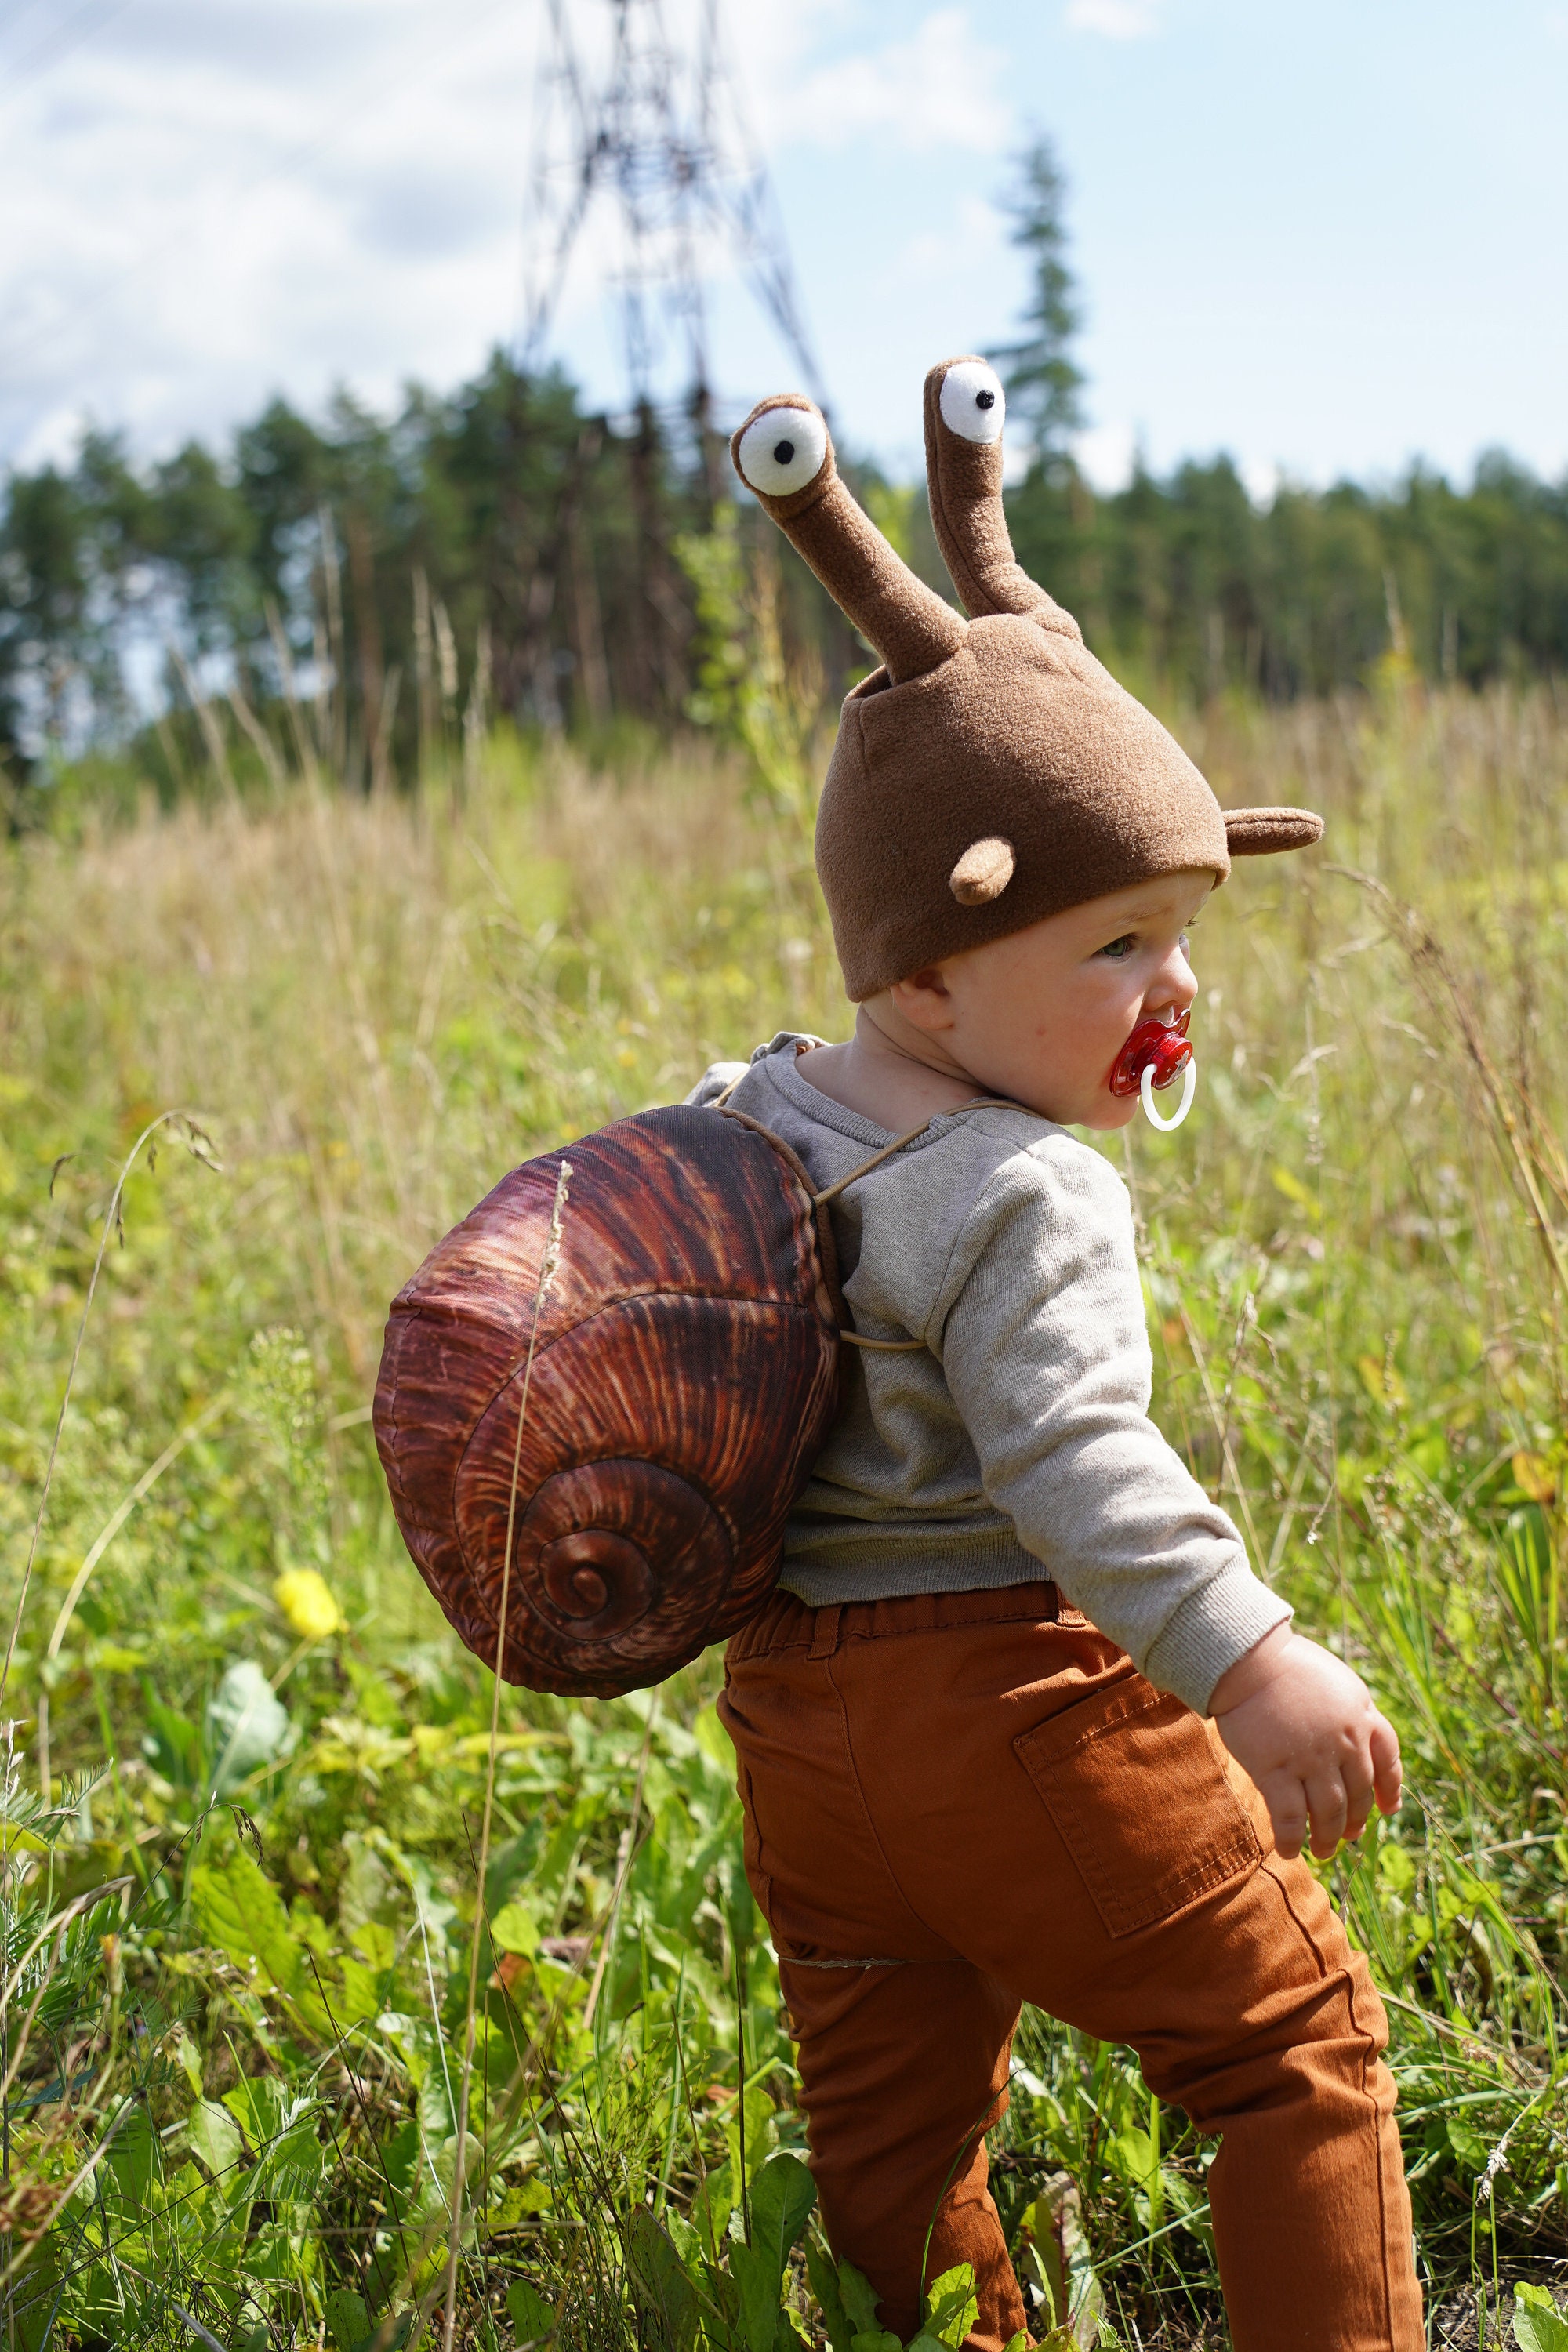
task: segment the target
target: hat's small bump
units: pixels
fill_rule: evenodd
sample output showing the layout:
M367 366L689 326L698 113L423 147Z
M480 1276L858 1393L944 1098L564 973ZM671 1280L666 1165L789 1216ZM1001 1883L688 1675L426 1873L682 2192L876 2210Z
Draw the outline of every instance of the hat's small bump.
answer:
M949 366L942 379L940 395L940 411L943 423L964 440L990 445L1002 436L1006 404L1002 383L994 371L981 360L964 360Z
M1002 837L988 836L973 843L955 864L948 880L953 898L963 906L980 906L993 902L1005 892L1015 873L1016 855L1013 845Z
M738 451L739 468L749 488L767 497L784 497L809 485L821 469L827 447L827 428L818 410L783 403L762 412L742 435Z

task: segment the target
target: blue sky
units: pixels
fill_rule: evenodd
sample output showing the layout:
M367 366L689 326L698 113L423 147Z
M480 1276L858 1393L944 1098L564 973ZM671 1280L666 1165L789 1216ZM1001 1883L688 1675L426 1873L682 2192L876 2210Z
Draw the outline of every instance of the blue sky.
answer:
M1051 133L1069 178L1072 253L1085 299L1086 462L1113 480L1140 444L1154 465L1228 447L1261 493L1279 469L1305 479L1391 475L1415 455L1463 475L1481 446L1501 443L1548 475L1568 470L1568 5L1499 0L1486 12L1437 1L1005 0L922 7L879 0L730 0L731 41L748 111L766 149L840 438L911 473L918 460L920 378L933 358L1007 341L1025 285L994 201L1032 125ZM408 376L450 385L519 326L542 14L538 0L0 0L0 461L63 454L84 417L124 428L143 451L223 430L278 389L311 406L339 380L382 402ZM731 406L794 382L797 370L722 269L712 293L714 377ZM613 404L622 379L602 278L609 244L605 222L592 226L557 320L558 349ZM605 0L569 0L587 37Z

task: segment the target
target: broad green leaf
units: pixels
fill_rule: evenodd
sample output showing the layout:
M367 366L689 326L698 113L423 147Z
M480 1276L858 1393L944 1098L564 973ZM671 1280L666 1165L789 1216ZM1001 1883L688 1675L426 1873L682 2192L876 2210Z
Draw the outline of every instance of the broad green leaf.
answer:
M633 2215L629 2233L628 2258L634 2294L645 2319L650 2323L660 2352L689 2352L696 2340L700 2321L699 2296L671 2241L647 2207L638 2207ZM763 2352L772 2352L771 2337Z
M337 2352L360 2352L361 2346L371 2331L368 2310L363 2297L350 2290L339 2288L328 2295L325 2304L325 2326Z
M832 2262L814 2236L807 2240L805 2255L808 2275L833 2352L849 2352L854 2331L840 2291L839 2277Z
M502 1951L531 1957L537 1949L541 1932L532 1912L526 1903L514 1899L506 1904L490 1921L490 1937L495 1947Z
M744 2094L744 2166L748 2203L755 2182L776 2140L776 2117L773 2104L765 2090L754 2085ZM731 2166L737 2174L736 2195L738 2202L741 2146L740 2118L736 2103L731 2103L725 2118L725 2133Z
M774 2352L780 2305L782 2273L768 2252L737 2240L729 2248L730 2271L738 2289L742 2338L747 2352Z
M1521 2352L1568 2352L1568 2325L1547 2289L1531 2284L1516 2287L1512 2323L1513 2336Z
M144 2207L160 2169L155 2137L145 2106L139 2102L112 2126L113 2137L109 2154L109 2166L121 2196L134 2207Z
M44 2352L46 2336L52 2342L59 2279L55 2241L52 2232L41 2241L13 2289L14 2326L22 2352Z
M706 2259L701 2241L697 2231L687 2218L669 2209L664 2218L665 2228L679 2253L689 2276L700 2285L706 2276Z
M318 2138L313 2118L296 2123L275 2142L258 2170L258 2192L280 2204L308 2202L314 2195L332 2157L330 2147Z
M787 2261L816 2201L816 2183L805 2164L786 2150L773 2155L761 2168L751 2189L752 2245L774 2263L780 2282Z
M876 2328L855 2335L851 2340L850 2352L904 2352L898 2336L889 2331ZM918 2336L914 2343L921 2342Z
M523 2280L514 2280L506 2291L506 2306L516 2333L518 2346L542 2341L552 2335L555 2325L554 2313L532 2286Z
M190 2146L208 2172L217 2178L227 2174L238 2164L242 2150L241 2130L230 2113L217 2104L202 2097L194 2105L187 2122L187 2135Z
M221 1865L198 1864L192 1874L192 1906L203 1934L243 1965L254 1965L263 1984L279 1992L291 2003L302 2021L324 2039L335 2039L330 2020L278 1893L248 1853L237 1846Z
M294 2108L287 2085L276 2076L246 2076L224 2095L223 2104L238 2121L252 2154L259 2157L294 2118Z
M396 1935L391 1927L378 1920L361 1920L352 1929L349 1939L367 1965L379 1974L390 1968L396 1955Z
M691 2220L706 2259L716 2259L722 2253L729 2220L735 2207L737 2193L733 2168L729 2158L709 2171L691 2210Z
M926 2294L926 2316L921 2332L929 2333L952 2352L956 2352L975 2323L978 2310L973 2267L962 2263L939 2276L931 2285Z
M207 1709L206 1751L217 1794L237 1786L254 1769L279 1758L289 1745L292 1727L287 1709L277 1697L262 1667L252 1659L233 1663L225 1673Z
M842 2304L856 2336L879 2334L878 2297L864 2275L849 2262L840 2262L837 2266L837 2280Z
M356 2023L375 2014L380 2005L380 1992L376 1971L347 1954L341 1959L342 1983L341 1995L332 1997L339 2025Z

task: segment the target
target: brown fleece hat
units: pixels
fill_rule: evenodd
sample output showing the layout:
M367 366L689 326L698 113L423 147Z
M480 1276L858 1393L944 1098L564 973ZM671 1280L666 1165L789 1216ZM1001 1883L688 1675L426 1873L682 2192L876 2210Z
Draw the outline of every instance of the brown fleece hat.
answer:
M1164 728L1086 650L1077 622L1024 573L1015 558L1002 507L1003 385L984 361L965 357L933 367L924 383L928 491L937 539L968 620L911 573L843 485L822 413L802 394L780 394L754 407L731 443L736 470L883 662L847 696L818 812L816 857L848 994L857 1002L931 963L1111 891L1183 868L1208 868L1223 883L1233 857L1302 847L1321 836L1319 816L1281 807L1223 812L1207 782Z

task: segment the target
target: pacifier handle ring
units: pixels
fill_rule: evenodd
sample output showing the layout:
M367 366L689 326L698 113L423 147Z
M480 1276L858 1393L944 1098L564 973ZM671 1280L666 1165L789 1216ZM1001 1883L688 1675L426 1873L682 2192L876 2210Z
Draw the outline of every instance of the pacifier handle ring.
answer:
M1184 1065L1181 1099L1175 1111L1167 1118L1157 1108L1153 1101L1154 1074L1152 1064L1145 1066L1141 1077L1140 1091L1143 1110L1151 1124L1160 1130L1169 1132L1180 1127L1187 1116L1192 1105L1195 1089L1196 1073L1195 1058L1190 1056Z

